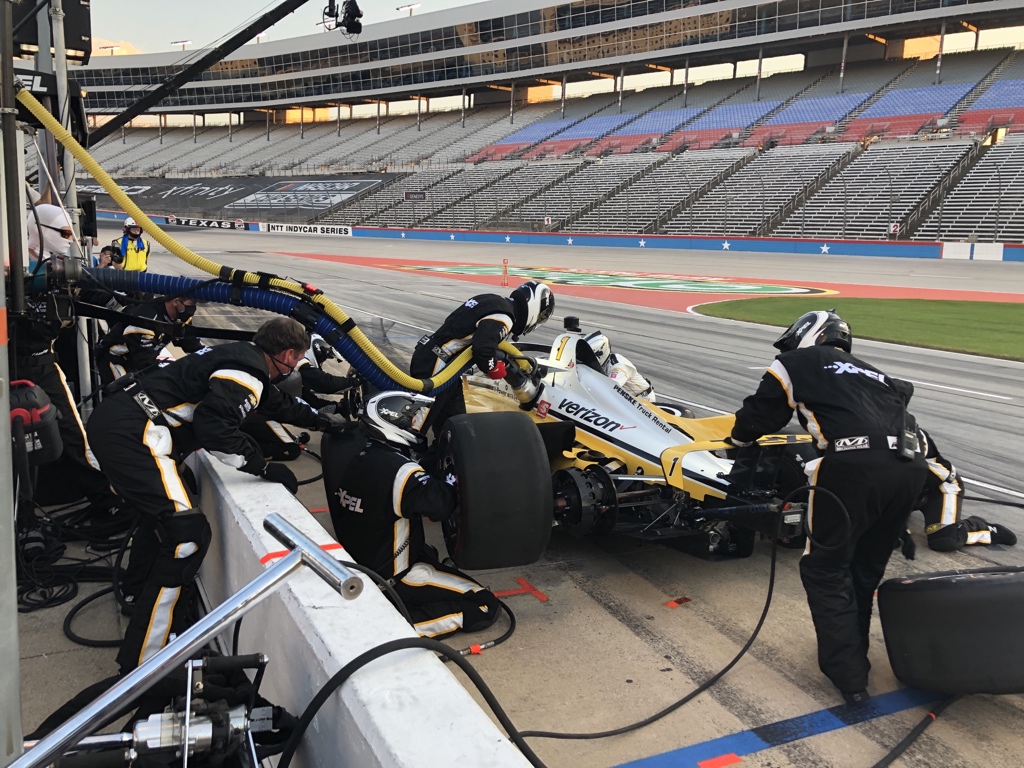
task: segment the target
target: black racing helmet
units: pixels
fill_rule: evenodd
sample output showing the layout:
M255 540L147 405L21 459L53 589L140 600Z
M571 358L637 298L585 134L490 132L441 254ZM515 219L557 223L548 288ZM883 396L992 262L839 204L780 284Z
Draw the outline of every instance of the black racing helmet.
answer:
M515 320L512 333L516 336L528 334L550 317L554 309L555 299L552 291L547 285L539 281L533 280L523 283L512 292L509 297L515 305Z
M804 314L794 323L774 342L773 346L783 352L818 345L828 345L840 348L849 353L852 349L852 336L849 324L832 309L827 311L813 311Z
M411 449L416 452L422 452L426 447L426 437L422 430L429 410L435 399L422 395L399 391L388 391L376 395L367 402L361 420L361 424L369 437L383 441L395 447Z

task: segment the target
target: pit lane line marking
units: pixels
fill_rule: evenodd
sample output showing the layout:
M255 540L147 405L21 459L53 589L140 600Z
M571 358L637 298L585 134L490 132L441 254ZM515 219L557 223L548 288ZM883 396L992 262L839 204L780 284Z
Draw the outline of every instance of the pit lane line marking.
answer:
M914 689L902 689L876 696L857 706L840 705L769 724L650 757L622 764L615 768L711 768L741 763L744 756L885 716L941 700L943 696Z
M494 596L499 598L524 594L531 594L541 602L547 602L550 598L534 586L525 578L519 577L514 580L520 585L520 589L514 589L492 592Z
M1003 487L991 484L971 478L963 477L962 479L967 483L1018 498L1024 499L1024 493L1017 492Z
M660 399L666 399L686 405L698 408L722 415L730 414L734 412L721 410L702 404L667 395L659 392L656 396Z

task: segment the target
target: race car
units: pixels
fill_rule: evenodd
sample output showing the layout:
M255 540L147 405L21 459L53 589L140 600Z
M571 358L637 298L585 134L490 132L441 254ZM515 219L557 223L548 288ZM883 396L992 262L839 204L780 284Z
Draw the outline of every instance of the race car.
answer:
M647 540L685 540L692 550L718 555L749 556L758 533L795 538L803 533L799 489L806 484L802 461L815 453L810 436L792 434L765 436L751 448L736 452L723 440L732 431L732 415L692 419L637 398L604 375L575 318L565 318L565 330L549 348L522 344L523 356L509 363L510 374L503 382L472 374L463 378L468 414L449 419L439 436L442 470L458 477L460 512L444 525L447 548L455 563L468 570L534 563L543 553L553 529L576 537L616 533Z

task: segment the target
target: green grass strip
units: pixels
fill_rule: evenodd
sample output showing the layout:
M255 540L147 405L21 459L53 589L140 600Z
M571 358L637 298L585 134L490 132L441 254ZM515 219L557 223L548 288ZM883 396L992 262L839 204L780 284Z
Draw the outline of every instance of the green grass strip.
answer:
M850 324L854 338L872 339L908 345L1024 361L1024 303L898 299L872 299L817 297L771 297L722 302L699 306L698 313L710 316L787 327L805 312L835 308Z

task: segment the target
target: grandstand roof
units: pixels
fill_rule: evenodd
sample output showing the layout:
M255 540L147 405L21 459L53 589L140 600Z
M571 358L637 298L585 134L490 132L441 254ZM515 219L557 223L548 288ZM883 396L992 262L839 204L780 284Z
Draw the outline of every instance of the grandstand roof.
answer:
M843 35L851 35L851 45L871 45L865 34L903 38L938 34L942 22L988 28L1021 22L1021 0L963 0L952 6L940 0L868 0L852 3L835 0L783 0L771 3L730 0L696 3L691 0L606 0L553 4L548 0L490 0L480 3L367 26L359 39L349 40L336 33L313 35L241 47L151 111L163 113L187 113L352 103L423 96L457 95L463 90L480 93L497 84L533 85L593 78L593 72L637 74L659 67L681 68L687 60L692 66L774 56L836 48ZM182 67L181 52L93 58L91 65L73 71L88 94L86 108L95 113L116 113Z

